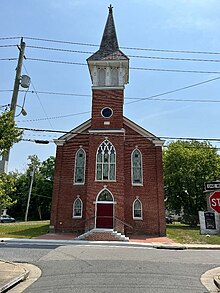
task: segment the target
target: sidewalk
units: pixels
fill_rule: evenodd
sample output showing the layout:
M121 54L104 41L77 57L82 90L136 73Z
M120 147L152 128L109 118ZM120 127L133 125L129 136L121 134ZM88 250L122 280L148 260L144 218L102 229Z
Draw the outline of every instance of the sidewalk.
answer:
M1 242L6 241L15 242L13 241L29 242L33 241L44 244L48 242L51 243L60 243L60 245L68 245L79 244L106 245L112 245L140 247L150 247L160 249L220 249L220 245L213 245L191 244L184 244L184 245L177 243L170 239L166 237L158 237L150 238L143 235L134 235L130 236L129 242L94 241L74 240L77 235L69 233L70 234L48 234L37 237L33 239L7 239L1 238ZM27 278L29 274L29 270L28 270L21 264L17 264L9 262L4 260L0 260L0 293L5 292L9 288L23 280ZM216 269L217 274L212 276L212 282L215 278L216 287L220 288L220 268Z
M0 292L5 292L7 289L12 287L21 281L27 278L29 273L29 271L28 271L20 265L10 262L4 260L0 260Z

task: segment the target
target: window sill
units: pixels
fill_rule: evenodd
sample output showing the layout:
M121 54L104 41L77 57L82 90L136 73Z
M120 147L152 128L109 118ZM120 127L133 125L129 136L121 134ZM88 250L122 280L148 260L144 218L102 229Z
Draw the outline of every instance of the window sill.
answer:
M73 185L85 185L85 183L78 183L74 182Z
M118 182L115 180L99 180L95 179L95 182Z
M82 216L73 216L73 219L82 219Z
M143 184L141 183L132 183L132 186L143 186Z
M142 218L137 218L133 217L133 221L134 220L142 221L144 219Z

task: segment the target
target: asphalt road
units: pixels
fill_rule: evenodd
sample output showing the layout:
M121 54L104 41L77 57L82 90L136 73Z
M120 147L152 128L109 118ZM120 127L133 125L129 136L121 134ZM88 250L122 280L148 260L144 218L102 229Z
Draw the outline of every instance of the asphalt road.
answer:
M21 262L28 262L37 265L42 271L42 276L24 292L67 292L88 293L92 292L101 293L111 292L124 293L134 292L161 293L206 293L207 291L200 281L200 276L206 271L215 267L220 266L220 255L219 251L197 250L161 250L145 248L98 246L83 246L79 245L63 246L55 248L51 246L43 247L17 245L17 247L0 245L0 258L12 261Z

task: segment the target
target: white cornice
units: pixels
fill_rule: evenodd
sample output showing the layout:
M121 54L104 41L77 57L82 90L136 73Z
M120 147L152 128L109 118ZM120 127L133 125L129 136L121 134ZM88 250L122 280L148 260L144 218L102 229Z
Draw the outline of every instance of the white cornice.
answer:
M125 129L123 128L119 129L91 129L87 131L90 133L125 133Z
M122 86L101 86L103 87L97 86L92 86L92 89L97 90L122 90L126 87Z
M63 145L65 142L65 140L53 139L55 140L53 140L56 145L59 146L63 146Z

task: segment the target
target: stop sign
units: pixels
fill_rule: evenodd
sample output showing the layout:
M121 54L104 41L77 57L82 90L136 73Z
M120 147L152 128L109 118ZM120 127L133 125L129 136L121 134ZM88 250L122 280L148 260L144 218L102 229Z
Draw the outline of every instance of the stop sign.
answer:
M220 191L217 191L215 192L209 197L210 207L217 212L220 213Z

